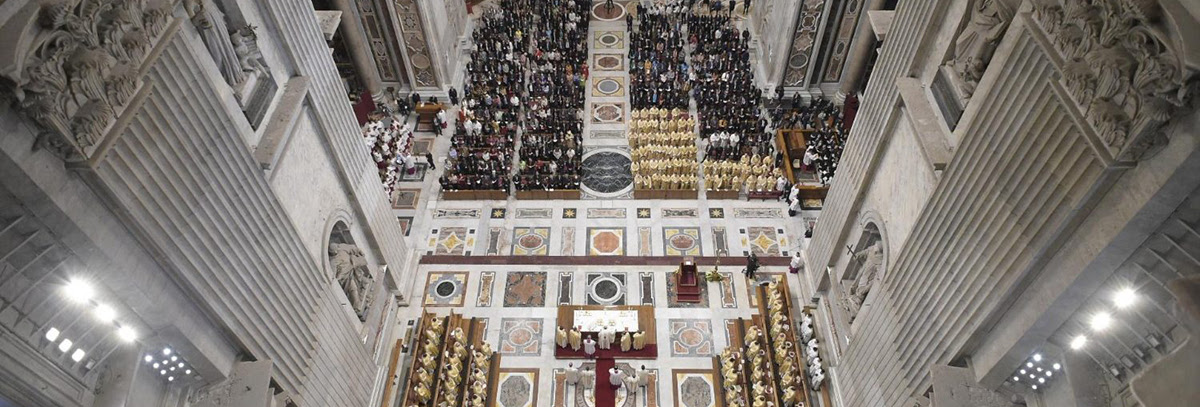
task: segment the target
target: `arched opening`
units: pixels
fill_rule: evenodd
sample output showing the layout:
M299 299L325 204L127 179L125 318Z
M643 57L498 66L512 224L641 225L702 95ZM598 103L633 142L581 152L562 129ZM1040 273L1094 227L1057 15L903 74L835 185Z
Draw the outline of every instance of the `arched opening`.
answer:
M869 222L864 226L859 238L853 248L853 254L846 269L845 276L841 282L841 298L839 302L844 311L848 323L852 325L855 320L864 309L869 306L868 297L873 287L881 280L885 264L885 246L881 232L875 222Z
M361 322L365 320L373 296L374 281L369 268L365 254L359 249L355 243L349 227L343 221L338 221L333 227L330 233L328 248L329 263L332 277L341 288L346 297L347 303L353 310Z

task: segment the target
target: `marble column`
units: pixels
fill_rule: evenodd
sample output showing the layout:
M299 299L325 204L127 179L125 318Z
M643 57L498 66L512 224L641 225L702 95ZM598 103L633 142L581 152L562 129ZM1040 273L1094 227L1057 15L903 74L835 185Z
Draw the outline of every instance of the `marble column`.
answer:
M371 93L373 99L380 101L385 96L379 72L374 62L371 45L358 19L359 13L353 0L334 0L333 2L338 10L342 11L340 28L346 50L350 55L356 71L365 89Z
M859 87L863 81L863 72L867 63L871 58L871 53L876 47L875 35L868 18L864 18L870 10L878 10L882 8L885 2L884 0L871 0L860 14L858 21L858 26L852 43L852 47L847 57L846 67L837 93L834 98L838 103L845 100L846 95L859 91Z

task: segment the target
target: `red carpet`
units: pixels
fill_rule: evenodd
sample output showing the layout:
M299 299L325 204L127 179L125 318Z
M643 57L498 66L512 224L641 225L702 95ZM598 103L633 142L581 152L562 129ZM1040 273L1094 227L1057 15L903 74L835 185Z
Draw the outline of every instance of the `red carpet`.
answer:
M609 370L615 366L615 361L611 358L602 358L597 360L596 365L596 383L594 387L595 391L595 407L615 407L615 399L616 391L612 389L610 382L610 377Z
M641 350L631 350L628 352L621 352L618 344L615 342L613 347L609 349L601 349L597 348L595 355L597 359L613 358L632 359L657 359L657 346L654 344L648 344ZM589 357L584 352L582 346L579 351L575 351L568 347L559 347L555 344L555 357L561 359L584 359Z

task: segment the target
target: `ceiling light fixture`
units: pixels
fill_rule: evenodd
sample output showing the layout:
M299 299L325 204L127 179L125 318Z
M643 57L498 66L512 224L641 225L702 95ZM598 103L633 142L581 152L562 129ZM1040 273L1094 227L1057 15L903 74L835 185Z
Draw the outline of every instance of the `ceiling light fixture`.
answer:
M98 319L103 322L107 323L113 321L117 316L117 311L110 306L106 304L99 304L95 309L95 314Z
M86 352L81 349L76 349L71 356L71 359L76 362L77 362L81 361L86 354Z
M72 279L65 288L64 292L68 298L77 303L82 303L91 299L94 294L94 291L90 284L85 281L78 279Z
M1041 362L1042 360L1042 355L1039 353L1035 353L1032 357L1035 362Z
M1092 316L1090 323L1091 327L1094 331L1099 332L1103 331L1111 325L1112 319L1110 315L1106 312L1100 312Z
M69 339L65 339L59 344L58 348L61 352L65 352L72 348L73 342Z
M1112 301L1117 308L1124 309L1134 304L1138 298L1136 292L1133 288L1127 287L1117 291L1113 294Z
M1080 350L1086 345L1087 341L1087 337L1083 335L1079 335L1072 339L1069 345L1072 350Z
M117 331L118 336L125 342L132 342L137 339L137 335L136 331L132 327L126 326L121 326ZM146 357L147 361L152 360L151 356L147 355Z
M51 327L46 331L45 336L47 340L52 342L56 340L59 336L61 332L57 328Z

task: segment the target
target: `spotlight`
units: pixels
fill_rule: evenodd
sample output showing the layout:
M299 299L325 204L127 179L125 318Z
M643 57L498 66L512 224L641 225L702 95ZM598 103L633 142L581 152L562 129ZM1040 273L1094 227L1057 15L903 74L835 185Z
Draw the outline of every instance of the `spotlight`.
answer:
M1019 376L1014 376L1013 379L1013 381L1018 381L1020 380Z
M47 340L52 342L56 340L59 336L61 332L57 328L51 327L46 331L45 336Z
M1045 372L1047 377L1051 377L1052 376L1052 372L1051 371L1047 371Z
M58 348L61 352L65 352L71 348L73 344L73 342L69 339L65 339L59 344Z
M69 299L78 303L82 303L91 299L94 294L94 290L87 282L77 279L72 279L65 288L64 292Z
M1032 389L1034 390L1037 390L1038 388L1038 386L1036 385L1032 385Z
M184 367L184 363L182 362L181 361L178 365L179 369L180 368Z
M1035 353L1032 357L1035 362L1041 362L1042 360L1042 355L1039 353L1036 354Z
M1080 350L1086 345L1087 339L1084 335L1078 335L1071 341L1069 345L1071 349L1076 350Z
M116 318L117 314L116 310L110 306L106 304L99 304L95 309L95 314L97 318L103 322L111 322Z
M1061 365L1058 363L1054 363L1052 367L1053 367L1054 370L1059 370L1061 369Z
M172 351L169 347L164 347L166 348L163 348L162 352L164 356L169 355L173 352Z
M78 362L82 360L86 353L81 349L76 349L71 356L71 359L75 361L76 362Z
M1030 368L1034 367L1033 366L1033 363L1031 362L1027 362L1026 366Z
M127 326L123 326L118 329L117 334L123 341L128 342L132 342L137 339L137 334L135 330L131 327ZM148 354L146 357L148 362L151 358Z
M1022 374L1027 374L1027 371L1025 369L1021 369L1020 372Z
M1036 377L1035 375L1031 374L1029 376L1030 379L1035 379Z
M1045 383L1045 379L1043 378L1039 378L1037 379L1039 383Z
M159 363L155 363L151 366L154 368L159 368L160 366L160 364Z
M170 360L173 362L177 361L178 359L178 357L176 356L171 356Z
M190 375L192 371L190 370L192 369L188 369L183 373Z
M1135 303L1137 299L1136 291L1132 288L1126 287L1114 293L1112 299L1113 302L1116 307L1122 309L1129 307Z
M1038 367L1035 369L1039 372L1043 371L1044 370L1040 367Z
M163 370L160 370L160 375L166 375L166 371L167 372L164 368Z
M174 371L177 369L173 366L172 366L167 370Z
M153 357L151 355L147 355L144 357L144 361L148 363L152 362L153 361Z
M172 377L171 375L169 378L168 376L168 381L173 381L174 379L173 375Z
M1111 325L1112 319L1108 313L1104 312L1101 312L1094 315L1091 319L1090 324L1092 329L1097 332L1101 332L1107 328Z

